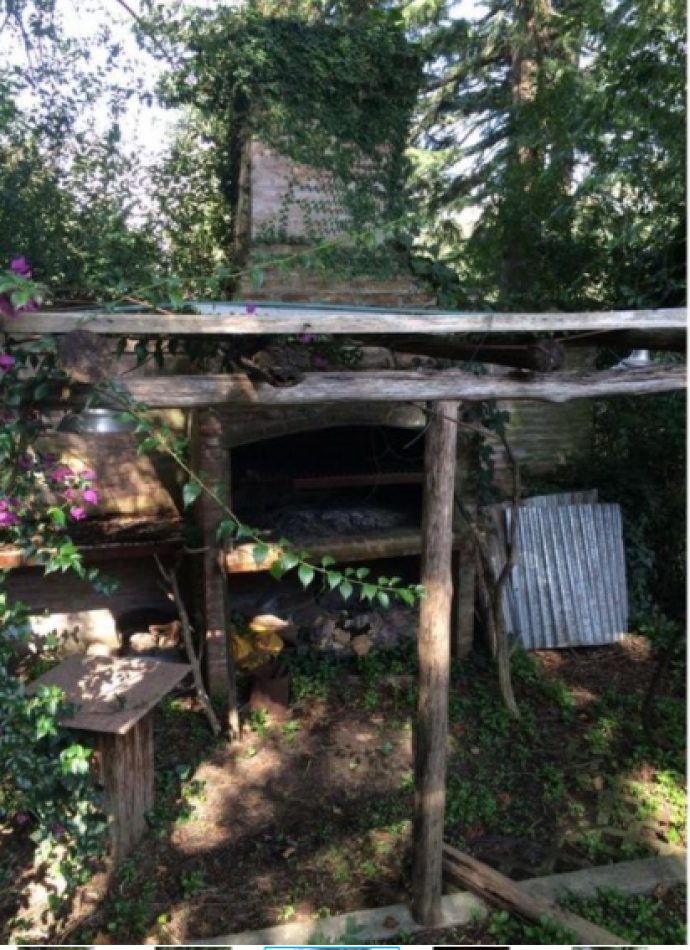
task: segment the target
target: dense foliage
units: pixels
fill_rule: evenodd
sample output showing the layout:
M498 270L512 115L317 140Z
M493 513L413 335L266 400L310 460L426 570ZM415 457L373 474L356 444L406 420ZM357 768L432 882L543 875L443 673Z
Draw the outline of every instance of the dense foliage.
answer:
M485 14L472 19L450 17L453 4L424 0L412 5L429 55L429 81L421 106L417 142L418 188L427 201L429 228L460 275L458 302L487 301L503 306L574 309L587 307L662 306L679 299L683 284L685 188L685 74L684 61L685 5L677 0L617 0L612 4L594 0L489 0ZM462 218L469 213L477 222L469 227Z

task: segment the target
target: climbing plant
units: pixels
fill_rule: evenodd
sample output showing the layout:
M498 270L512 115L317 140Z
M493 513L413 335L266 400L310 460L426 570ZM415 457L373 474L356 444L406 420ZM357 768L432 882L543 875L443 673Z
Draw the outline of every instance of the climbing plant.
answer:
M249 137L296 163L281 209L265 226L261 238L275 240L285 236L292 207L298 205L308 240L400 218L404 207L404 147L421 75L420 58L396 18L379 11L351 22L346 16L319 20L299 13L266 12L266 5L252 1L240 10L194 11L181 20L165 24L168 35L188 52L182 66L167 76L163 93L170 103L190 106L212 121L206 128L216 150L218 178L228 207L236 208L241 195L241 162ZM308 166L314 172L306 176L299 165Z

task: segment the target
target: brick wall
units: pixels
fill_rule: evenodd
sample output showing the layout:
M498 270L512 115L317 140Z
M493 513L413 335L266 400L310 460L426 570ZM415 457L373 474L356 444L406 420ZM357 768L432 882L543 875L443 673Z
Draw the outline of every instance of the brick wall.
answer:
M254 141L249 146L246 159L250 186L249 206L250 210L249 237L251 247L249 265L254 263L261 268L263 283L258 289L248 277L240 285L241 297L259 302L264 301L402 308L425 308L434 306L435 298L400 263L391 249L391 263L397 266L395 276L372 276L338 277L328 272L301 266L298 260L288 268L270 266L270 258L285 258L304 251L309 239L326 240L347 234L350 229L348 212L339 200L330 175L326 172L300 164L280 155L261 143Z

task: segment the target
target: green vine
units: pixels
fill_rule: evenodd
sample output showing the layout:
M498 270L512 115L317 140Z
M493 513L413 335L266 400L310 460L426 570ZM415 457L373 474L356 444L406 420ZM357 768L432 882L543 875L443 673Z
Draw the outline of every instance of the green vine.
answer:
M418 49L408 40L399 18L382 13L353 20L347 17L315 18L288 8L288 13L267 13L265 4L252 0L240 10L193 11L174 24L164 24L170 38L186 50L185 62L163 84L164 96L173 104L191 106L207 120L207 132L217 155L217 172L226 203L234 212L239 202L242 159L250 138L295 163L281 208L262 226L256 239L262 244L287 241L290 210L297 207L303 223L304 239L311 243L347 231L351 232L399 219L405 207L406 146L411 118L421 80L421 61ZM389 247L390 267L395 269L395 252ZM306 177L299 165L308 167L312 174ZM235 220L236 237L241 225Z

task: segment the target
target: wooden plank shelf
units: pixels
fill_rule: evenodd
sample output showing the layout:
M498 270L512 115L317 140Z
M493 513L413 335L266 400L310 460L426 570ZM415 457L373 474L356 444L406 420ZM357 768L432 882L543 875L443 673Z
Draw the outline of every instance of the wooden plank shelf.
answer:
M328 553L339 562L352 562L420 555L422 550L422 534L420 529L395 529L384 533L348 537L336 536L300 541L299 548L309 552L311 557L317 560ZM242 544L227 552L225 556L225 566L227 574L252 573L266 571L280 558L280 551L276 546L270 547L267 557L259 563L254 558L255 545L252 543ZM453 540L454 549L459 550L467 546L467 539L459 533L455 533Z
M125 560L174 554L181 549L183 543L181 538L157 541L153 540L142 542L122 542L118 541L106 542L96 545L80 545L79 550L82 554L86 563L97 563L114 559ZM22 568L34 568L43 566L32 559L27 559L21 550L12 546L0 546L0 570L14 570Z

